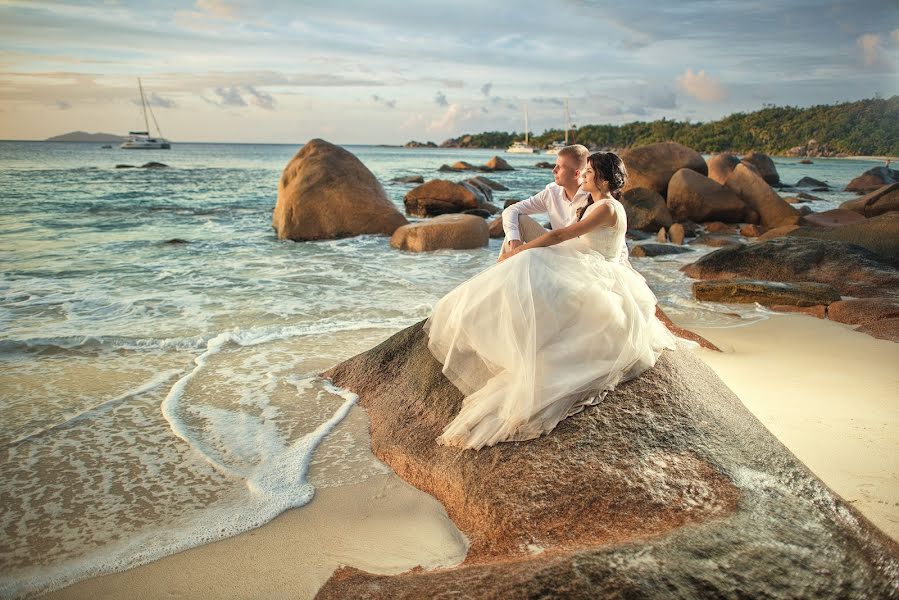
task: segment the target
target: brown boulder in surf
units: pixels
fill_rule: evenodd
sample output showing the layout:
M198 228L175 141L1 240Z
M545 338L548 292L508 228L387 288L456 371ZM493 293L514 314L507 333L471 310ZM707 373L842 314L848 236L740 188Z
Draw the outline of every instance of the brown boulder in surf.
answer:
M748 206L759 214L761 220L761 224L767 227L774 227L797 223L801 215L795 208L781 198L759 174L754 168L741 163L735 167L733 171L724 184L739 196Z
M893 591L899 562L899 547L846 502L834 494L766 430L692 350L665 351L652 369L612 391L602 402L562 421L552 432L532 441L503 443L474 452L438 446L434 440L460 409L462 395L442 374L440 364L430 355L421 323L400 332L373 349L336 366L325 374L337 384L356 392L369 415L373 452L408 482L437 498L470 541L469 554L459 567L386 576L343 567L319 590L319 599L463 597L470 598L642 598L699 597L796 598L888 597Z
M285 167L279 181L277 202L274 210L272 223L279 239L304 240L330 239L367 234L391 235L398 227L408 222L389 199L377 178L349 151L320 139L313 139L304 145Z
M628 178L625 189L638 188L645 188L654 190L664 197L667 193L669 181L678 170L685 168L693 170L703 175L707 175L708 167L705 161L699 153L692 149L675 142L662 142L650 144L629 149L621 153L621 158L627 170Z
M721 153L710 157L707 161L708 171L708 177L720 185L724 185L727 178L736 166L740 163L740 159L733 154Z
M734 191L691 169L680 169L672 177L668 184L667 205L672 217L676 221L692 220L697 222L718 220L730 223L742 222L746 212L746 204Z

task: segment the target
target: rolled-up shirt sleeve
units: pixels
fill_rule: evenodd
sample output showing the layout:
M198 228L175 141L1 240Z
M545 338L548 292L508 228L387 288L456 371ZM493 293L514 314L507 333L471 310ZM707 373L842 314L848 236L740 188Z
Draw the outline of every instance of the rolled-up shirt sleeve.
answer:
M544 213L548 212L547 199L549 193L546 188L525 200L515 203L504 210L502 214L503 226L507 240L521 240L518 219L519 215L527 215Z

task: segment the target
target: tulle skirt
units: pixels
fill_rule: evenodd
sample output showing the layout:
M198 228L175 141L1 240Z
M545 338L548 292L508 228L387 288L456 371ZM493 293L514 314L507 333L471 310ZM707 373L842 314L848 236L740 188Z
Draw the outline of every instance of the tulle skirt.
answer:
M424 327L430 351L443 365L443 372L465 397L461 410L437 440L440 444L477 449L500 442L532 439L550 431L563 419L598 401L619 383L635 377L655 364L664 348L675 349L678 340L655 316L656 298L641 275L626 264L611 262L576 239L555 246L526 250L462 283L438 302Z

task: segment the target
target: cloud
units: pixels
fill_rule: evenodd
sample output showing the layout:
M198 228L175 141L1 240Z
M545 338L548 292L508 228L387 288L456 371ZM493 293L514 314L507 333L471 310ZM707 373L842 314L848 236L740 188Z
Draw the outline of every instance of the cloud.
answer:
M696 99L708 103L719 102L723 100L727 97L726 91L719 81L710 76L702 69L695 74L692 69L687 69L686 72L677 78L678 85L683 92Z
M247 84L243 86L245 91L251 96L251 103L266 110L274 110L276 104L274 97L267 93L257 89L251 85Z
M217 98L210 99L205 96L200 96L208 103L221 107L247 107L253 105L266 110L274 110L276 103L274 97L267 93L257 89L255 86L248 84L241 84L237 85L223 86L216 87L213 91Z
M489 97L492 87L492 82L488 82L483 85L480 90L482 94L486 97ZM899 32L899 30L896 31Z
M72 108L72 104L70 102L63 100L59 100L56 102L56 106L61 110L68 110Z
M858 37L856 41L858 47L862 50L864 63L866 66L876 68L887 67L889 63L884 47L882 38L879 34L869 33Z
M372 99L377 103L382 105L390 109L394 109L396 106L396 99L390 99L390 100L383 98L378 95L372 95Z
M451 104L441 116L431 121L425 129L429 132L437 132L452 133L458 131L463 123L470 121L483 113L478 109L467 108L456 104Z
M435 103L439 106L445 107L450 106L446 96L442 91L438 91L434 99Z
M161 96L153 92L147 98L147 103L152 106L163 108L172 108L176 107L175 101ZM139 106L141 105L140 99L133 99L132 103Z
M890 36L893 43L899 45L899 28L892 30Z
M534 103L539 104L548 104L558 106L563 106L565 102L561 99L556 97L544 97L535 97L531 99Z

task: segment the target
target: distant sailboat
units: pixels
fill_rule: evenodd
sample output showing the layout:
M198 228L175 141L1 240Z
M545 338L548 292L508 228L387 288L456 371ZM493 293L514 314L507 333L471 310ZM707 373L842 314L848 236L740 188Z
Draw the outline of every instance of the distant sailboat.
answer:
M142 112L145 125L145 131L133 131L129 132L129 138L119 147L123 149L171 149L170 143L163 137L157 121L151 107L147 102L145 97L140 78L138 78L139 89L140 93ZM150 130L147 117L148 109L154 122L158 136L154 137L150 137Z
M529 145L528 118L527 106L525 105L524 111L525 119L525 137L524 142L518 141L513 142L505 151L509 153L526 153L531 154L539 152Z
M569 145L569 130L571 129L570 120L570 116L568 104L568 100L566 99L564 104L565 108L565 133L564 131L565 138L564 143L557 141L552 144L550 148L546 150L546 154L557 155L560 150L568 145Z

